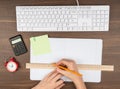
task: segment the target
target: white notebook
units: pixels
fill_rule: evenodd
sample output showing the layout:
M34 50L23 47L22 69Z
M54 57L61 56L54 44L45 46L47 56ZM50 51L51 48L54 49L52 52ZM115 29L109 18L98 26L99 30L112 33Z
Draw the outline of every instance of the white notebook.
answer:
M101 65L102 61L102 40L100 39L80 39L64 38L49 38L51 50L51 52L46 54L34 56L32 52L32 47L30 47L31 51L30 49L30 63L51 63L56 62L63 58L72 59L74 59L75 60L77 64L90 64ZM79 70L80 73L83 74L83 78L84 82L100 82L101 80L101 71L85 70ZM53 70L51 69L30 69L30 79L33 80L42 80L45 75L46 75L51 71ZM66 81L72 81L68 79L69 78L64 77L62 78Z

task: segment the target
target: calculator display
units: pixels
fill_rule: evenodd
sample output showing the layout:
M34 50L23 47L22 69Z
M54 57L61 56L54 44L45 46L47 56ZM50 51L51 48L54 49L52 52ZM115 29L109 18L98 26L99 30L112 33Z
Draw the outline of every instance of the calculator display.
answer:
M12 44L18 43L18 42L22 41L21 38L19 38L17 39L12 41Z

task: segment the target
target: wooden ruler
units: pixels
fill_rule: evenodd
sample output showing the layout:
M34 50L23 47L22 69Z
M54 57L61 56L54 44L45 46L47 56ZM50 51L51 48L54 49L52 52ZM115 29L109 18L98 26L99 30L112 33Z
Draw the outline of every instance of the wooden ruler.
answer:
M112 65L95 65L81 64L77 64L78 69L81 70L95 70L108 71L114 71L114 66ZM26 63L26 68L29 69L52 69L56 67L52 64L42 63Z

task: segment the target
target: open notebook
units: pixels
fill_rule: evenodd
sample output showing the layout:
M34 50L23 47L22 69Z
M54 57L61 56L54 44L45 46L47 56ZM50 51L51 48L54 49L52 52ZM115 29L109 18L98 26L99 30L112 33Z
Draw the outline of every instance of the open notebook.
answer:
M34 55L33 53L32 46L30 46L30 62L33 63L51 63L56 62L63 58L73 59L75 60L77 64L93 64L97 65L97 64L101 65L102 61L102 40L100 39L80 39L64 38L48 38L48 39L50 43L50 47L51 51L45 54L39 55ZM101 80L101 71L85 70L79 70L80 73L83 74L83 80L86 82L100 82ZM53 71L50 69L30 69L30 79L33 80L40 80L51 71ZM66 81L71 81L68 78L64 77L62 78Z

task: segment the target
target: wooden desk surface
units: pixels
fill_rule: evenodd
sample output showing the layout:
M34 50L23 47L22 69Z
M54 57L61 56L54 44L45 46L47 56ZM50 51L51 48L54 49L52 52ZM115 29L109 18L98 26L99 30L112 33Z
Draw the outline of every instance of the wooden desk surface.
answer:
M66 33L62 32L56 33L58 32L52 33L54 32L49 33L41 32L37 33L23 32L17 32L16 27L16 23L14 22L0 22L0 89L32 89L30 88L39 82L37 81L30 81L29 76L29 70L26 70L25 67L25 63L30 61L30 51L29 47L30 47L29 39L30 37L44 34L49 34L50 37L60 37L79 38L98 38L103 39L104 43L103 52L103 64L110 64L115 65L115 71L113 72L102 72L102 82L97 84L95 83L86 83L88 89L120 89L120 0L80 0L80 4L83 5L96 5L106 4L110 5L110 28L109 32L68 32ZM0 20L5 20L14 21L16 20L15 11L15 6L20 5L74 5L76 4L75 0L0 0ZM26 54L16 57L13 53L11 46L8 39L13 36L18 34L22 34L23 37L26 45L27 45L28 51ZM18 71L14 73L11 73L7 72L4 66L4 60L10 56L14 56L20 64L20 67ZM65 89L75 89L74 85L71 83L66 83L66 86L62 88Z

